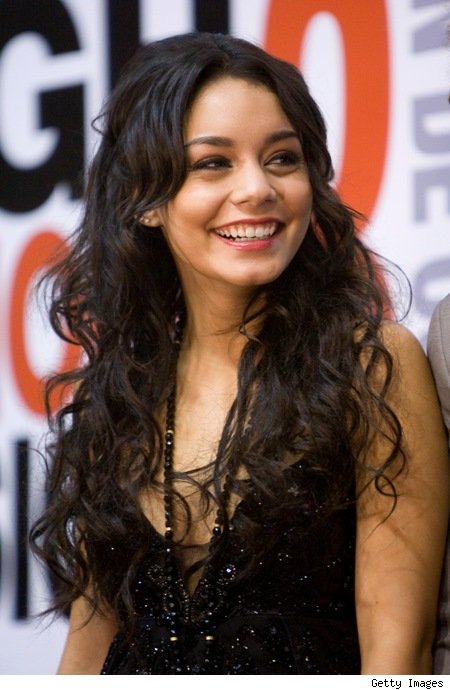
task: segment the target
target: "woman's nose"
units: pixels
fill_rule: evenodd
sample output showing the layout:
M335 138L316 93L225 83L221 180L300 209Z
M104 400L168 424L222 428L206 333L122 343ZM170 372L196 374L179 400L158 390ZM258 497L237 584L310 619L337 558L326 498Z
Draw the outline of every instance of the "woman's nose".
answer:
M257 206L273 202L276 198L276 191L272 185L268 173L263 169L259 163L254 162L246 164L236 171L233 180L233 187L231 195L231 201L236 205L241 205L246 203L253 206Z

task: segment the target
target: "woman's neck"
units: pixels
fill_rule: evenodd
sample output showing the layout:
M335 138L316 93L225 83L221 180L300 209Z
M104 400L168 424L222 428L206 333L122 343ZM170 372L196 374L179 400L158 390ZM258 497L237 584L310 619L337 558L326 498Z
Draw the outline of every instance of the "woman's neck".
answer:
M182 355L185 357L187 353L198 361L207 360L207 361L237 366L243 349L249 338L240 332L241 324L250 299L250 295L228 291L217 294L209 291L200 294L186 295L187 323L183 339ZM256 329L258 319L248 325L250 333Z

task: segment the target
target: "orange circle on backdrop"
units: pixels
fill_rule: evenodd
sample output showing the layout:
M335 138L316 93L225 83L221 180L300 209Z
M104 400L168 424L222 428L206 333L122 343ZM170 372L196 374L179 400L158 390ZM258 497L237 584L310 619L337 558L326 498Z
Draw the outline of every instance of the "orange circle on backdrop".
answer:
M341 173L336 185L341 198L348 204L370 218L373 212L382 182L387 152L389 128L389 91L390 87L388 25L384 0L373 0L369 3L350 0L271 0L269 5L265 41L265 48L270 54L299 66L303 40L308 23L318 12L328 12L334 16L342 32L346 78L344 147Z
M61 248L62 239L57 233L50 231L40 231L31 238L25 246L20 257L13 281L11 305L9 318L10 326L10 341L12 368L15 376L16 384L20 394L30 410L39 415L45 414L45 407L43 395L43 381L41 377L37 376L29 362L25 339L25 325L27 301L32 282L40 270L44 268ZM74 366L79 358L79 349L73 345L64 342L64 350L57 370L62 371Z

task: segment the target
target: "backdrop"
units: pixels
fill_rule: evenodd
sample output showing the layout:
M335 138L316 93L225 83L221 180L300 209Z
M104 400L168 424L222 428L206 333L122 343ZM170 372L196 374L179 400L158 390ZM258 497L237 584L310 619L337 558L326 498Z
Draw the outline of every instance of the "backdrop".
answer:
M35 619L50 598L49 580L29 555L26 543L29 522L44 503L39 445L45 430L40 379L49 370L65 367L74 353L59 344L44 323L30 290L45 260L78 220L83 174L96 143L91 123L124 63L139 43L190 30L230 32L257 42L271 52L300 66L327 119L338 188L345 200L368 215L370 222L365 231L368 243L403 269L412 284L414 299L407 323L424 343L432 308L450 289L450 107L448 103L450 68L446 43L449 3L441 0L101 0L0 0L0 322L2 326L0 349L0 673L53 674L64 640L66 622Z

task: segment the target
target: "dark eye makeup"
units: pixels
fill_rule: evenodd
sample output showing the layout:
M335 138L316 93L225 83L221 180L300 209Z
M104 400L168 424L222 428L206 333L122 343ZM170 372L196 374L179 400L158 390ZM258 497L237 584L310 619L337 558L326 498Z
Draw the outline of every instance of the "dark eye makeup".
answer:
M205 170L219 170L231 167L231 164L229 160L223 157L219 156L211 156L192 163L188 167L188 171Z

